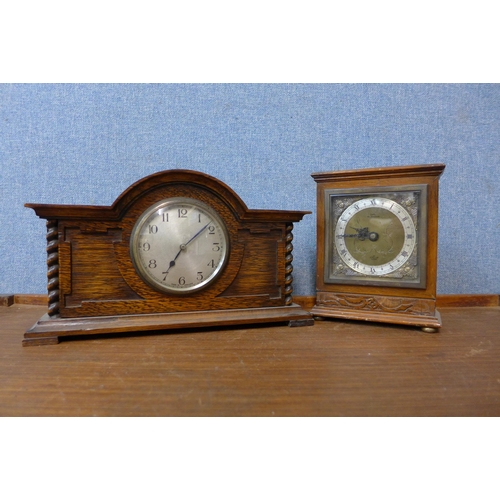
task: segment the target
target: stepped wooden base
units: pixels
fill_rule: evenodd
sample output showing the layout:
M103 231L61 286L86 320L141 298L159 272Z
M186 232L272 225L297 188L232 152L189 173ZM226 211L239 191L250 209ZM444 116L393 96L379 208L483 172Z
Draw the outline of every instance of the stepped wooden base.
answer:
M435 299L415 299L399 297L377 296L354 294L339 294L318 292L316 305L311 310L311 314L316 317L336 318L407 325L420 327L427 332L435 332L442 326L440 314L435 308Z
M389 314L363 313L341 310L337 311L319 307L314 307L311 311L314 317L318 317L335 318L387 323L398 324L420 327L424 331L428 333L436 333L442 325L440 314L436 309L434 317L421 317L399 314Z
M58 344L60 337L77 336L84 336L100 334L120 334L132 332L140 332L169 330L250 324L277 323L288 322L289 326L308 326L314 323L312 316L295 303L289 306L211 311L200 311L184 313L153 314L95 317L73 318L51 318L46 314L31 328L24 335L23 346L54 344Z

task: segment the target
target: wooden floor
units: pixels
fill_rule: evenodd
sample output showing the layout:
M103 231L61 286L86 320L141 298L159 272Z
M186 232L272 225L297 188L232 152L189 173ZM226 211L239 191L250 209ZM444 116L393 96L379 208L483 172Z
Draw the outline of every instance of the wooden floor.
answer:
M23 333L44 314L46 307L18 304L0 308L0 416L500 416L500 307L442 308L441 313L444 325L439 334L427 334L413 328L343 321L317 321L314 326L293 328L278 326L201 331L64 341L57 345L22 347Z

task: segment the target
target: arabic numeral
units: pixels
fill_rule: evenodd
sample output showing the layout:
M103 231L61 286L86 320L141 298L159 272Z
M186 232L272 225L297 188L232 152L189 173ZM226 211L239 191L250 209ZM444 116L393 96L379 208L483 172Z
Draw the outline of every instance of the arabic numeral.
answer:
M156 234L158 231L158 226L154 225L149 225L149 234Z
M156 260L155 259L151 259L148 264L148 267L152 269L156 268L157 266Z

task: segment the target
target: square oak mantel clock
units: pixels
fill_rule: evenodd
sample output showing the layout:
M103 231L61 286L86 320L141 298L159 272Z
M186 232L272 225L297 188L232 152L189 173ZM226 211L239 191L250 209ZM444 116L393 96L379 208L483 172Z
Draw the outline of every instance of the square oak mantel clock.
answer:
M440 315L436 309L437 243L438 231L438 182L446 165L440 164L374 168L311 174L317 184L317 289L316 304L311 312L315 316L415 325L429 332L437 331L441 325Z
M287 322L292 326L313 324L312 316L292 301L292 226L310 212L273 210L250 210L233 190L214 177L190 170L167 170L143 178L124 191L111 206L85 206L38 204L25 204L47 223L48 311L24 336L23 345L54 344L64 336L169 330L187 328L260 323Z

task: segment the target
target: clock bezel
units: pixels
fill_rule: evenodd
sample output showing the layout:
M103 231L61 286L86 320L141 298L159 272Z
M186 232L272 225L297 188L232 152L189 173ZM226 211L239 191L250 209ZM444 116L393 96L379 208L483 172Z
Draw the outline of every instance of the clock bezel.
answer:
M324 210L325 230L324 253L324 271L323 280L325 284L333 284L379 286L395 288L402 288L425 289L427 285L427 199L428 193L427 184L408 184L377 187L342 188L324 189ZM335 275L333 271L336 261L343 261L338 251L334 235L338 219L353 203L362 199L380 197L392 199L401 205L406 209L398 199L410 192L418 192L418 205L416 215L410 213L417 233L417 239L412 254L409 259L415 267L416 277L407 277L401 276L401 271L383 275L372 276L349 269L346 274ZM344 198L350 199L350 203L341 210L335 210L335 201Z
M130 243L130 257L138 275L145 283L161 293L176 295L189 295L205 289L214 284L221 275L230 257L230 239L228 230L222 218L214 208L199 199L181 196L183 197L172 197L163 199L155 203L145 210L137 220L131 232ZM209 214L216 220L217 224L221 229L225 239L224 251L221 259L216 268L209 278L194 286L187 288L175 288L161 285L142 266L137 247L137 241L140 236L142 227L153 213L166 207L178 204L185 204L196 206Z

